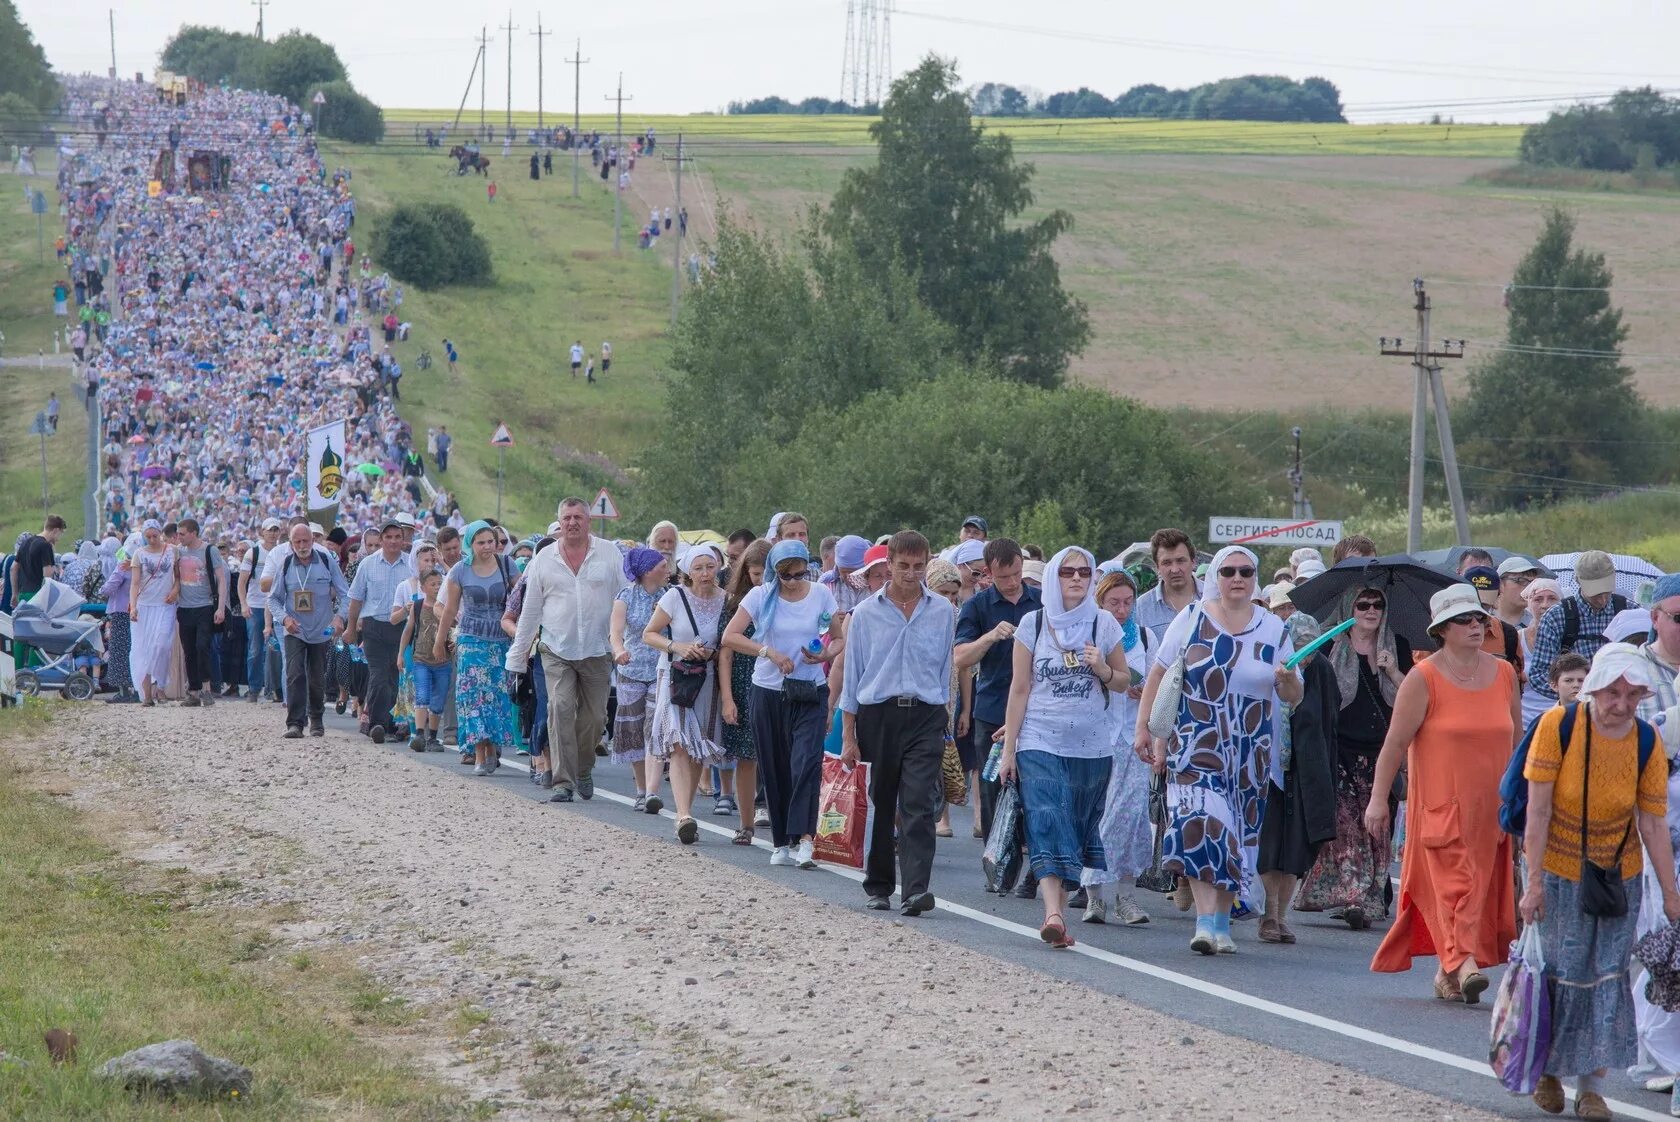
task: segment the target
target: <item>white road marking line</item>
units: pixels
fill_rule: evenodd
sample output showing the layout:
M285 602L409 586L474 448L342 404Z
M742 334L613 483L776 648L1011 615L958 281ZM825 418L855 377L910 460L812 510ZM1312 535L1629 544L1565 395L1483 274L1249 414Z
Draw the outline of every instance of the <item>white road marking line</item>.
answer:
M1178 986L1243 1007L1475 1075L1494 1078L1487 1061L1473 1059L1302 1010L1139 960L1077 942L1072 951L1100 962ZM1041 945L1037 929L938 898L936 909L1027 939ZM1606 1097L1606 1103L1616 1115L1656 1122L1668 1122L1671 1115ZM848 867L819 863L819 869L861 884L864 874ZM634 799L598 787L594 795L633 808ZM735 831L695 818L700 828L732 839ZM529 766L504 759L503 764L529 773ZM754 837L753 846L771 850L770 842ZM675 819L674 812L661 810L659 817ZM1565 1087L1566 1098L1573 1102L1575 1090Z

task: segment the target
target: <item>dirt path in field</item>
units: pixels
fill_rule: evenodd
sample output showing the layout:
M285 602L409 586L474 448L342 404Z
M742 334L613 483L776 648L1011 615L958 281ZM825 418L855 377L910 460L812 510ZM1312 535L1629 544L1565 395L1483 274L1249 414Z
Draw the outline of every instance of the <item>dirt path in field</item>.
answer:
M225 703L211 711L93 705L60 711L47 742L18 762L86 807L119 809L150 824L147 834L116 840L149 859L239 881L236 902L297 905L307 918L281 930L276 956L325 945L357 947L363 966L428 1016L412 1041L448 1077L502 1106L504 1118L1015 1118L1163 1112L1198 1120L1253 1117L1229 1087L1287 1088L1290 1117L1375 1119L1470 1119L1490 1116L1321 1062L1221 1034L925 936L910 922L827 905L670 843L593 822L563 808L516 798L500 785L422 766L334 730L322 741L281 741L275 707ZM1217 1079L1162 1079L1174 1070L1218 1073ZM481 1022L458 1039L445 1025Z

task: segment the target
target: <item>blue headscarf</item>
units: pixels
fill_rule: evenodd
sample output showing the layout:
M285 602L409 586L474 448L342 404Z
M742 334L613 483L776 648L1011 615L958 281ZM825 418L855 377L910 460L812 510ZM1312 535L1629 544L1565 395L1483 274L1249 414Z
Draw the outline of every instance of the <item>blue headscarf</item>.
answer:
M469 523L462 531L462 540L466 548L469 564L471 559L472 545L473 538L481 531L494 529L487 520L480 519Z
M659 564L666 560L665 554L647 547L637 546L630 549L623 558L622 567L625 576L632 581L638 581Z
M796 559L810 561L809 551L805 543L796 538L775 543L771 549L766 561L763 577L763 584L767 589L761 620L755 620L755 633L768 637L779 598L780 581L777 572L778 565L786 561Z

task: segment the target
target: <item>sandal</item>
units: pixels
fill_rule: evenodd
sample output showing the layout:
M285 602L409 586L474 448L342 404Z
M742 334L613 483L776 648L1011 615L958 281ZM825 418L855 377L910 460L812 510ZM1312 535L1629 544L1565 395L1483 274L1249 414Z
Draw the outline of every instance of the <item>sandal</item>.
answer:
M1040 938L1053 949L1067 949L1075 945L1075 940L1067 933L1061 913L1052 913L1052 917L1048 918L1040 931Z
M1439 972L1434 979L1434 991L1436 999L1457 1002L1463 999L1456 979Z
M1485 975L1479 971L1472 971L1457 984L1463 1001L1466 1005L1478 1005L1481 994L1489 988L1489 981Z
M691 817L685 817L678 820L676 827L676 834L680 842L685 845L693 845L698 838L699 833L697 821Z
M752 846L754 839L754 830L751 828L743 828L737 830L732 840L732 844L742 846Z

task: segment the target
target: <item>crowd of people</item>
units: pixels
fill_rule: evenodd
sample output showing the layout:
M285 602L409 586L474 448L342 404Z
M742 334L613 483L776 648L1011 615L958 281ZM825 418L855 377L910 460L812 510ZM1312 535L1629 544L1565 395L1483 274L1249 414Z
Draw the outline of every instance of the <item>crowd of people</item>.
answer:
M1075 947L1078 923L1146 925L1152 907L1195 913L1188 949L1209 957L1239 953L1238 924L1254 919L1254 943L1289 948L1294 912L1329 914L1355 933L1385 923L1370 969L1394 973L1435 958L1429 992L1444 1002L1477 1005L1523 924L1538 925L1554 990L1549 1062L1534 1101L1556 1114L1571 1078L1579 1117L1609 1118L1601 1087L1609 1068L1643 1066L1666 1091L1680 1068L1680 1017L1641 997L1633 941L1680 919L1675 850L1680 810L1662 730L1680 719L1680 576L1661 577L1638 606L1618 595L1612 558L1588 550L1562 580L1531 559L1472 550L1436 583L1423 623L1401 628L1370 539L1344 537L1329 558L1305 547L1272 573L1242 544L1204 555L1185 531L1166 527L1110 559L1081 544L1046 550L992 534L984 516L967 517L943 550L918 531L812 538L810 519L793 511L723 537L658 522L640 542L595 537L582 499L562 499L553 522L530 534L426 502L410 471L347 472L335 524L312 521L298 483L300 432L349 416L349 465L419 460L359 317L382 309L383 286L353 287L349 173L327 174L294 107L261 95L207 90L186 110L151 101L145 88L102 83L72 94L107 97L115 126L101 147L78 152L59 185L69 216L64 258L86 301L113 313L90 343L112 472L99 493L109 532L61 555L62 518L19 540L8 576L13 600L29 599L53 578L107 607L103 686L113 703L207 705L235 697L284 707L277 735L324 738L326 705L354 713L360 734L422 752L456 751L475 777L492 777L515 751L552 804L592 800L598 759L629 765L638 813L673 809L676 841L698 845L701 798L734 824L734 845L768 841L771 865L815 869L825 756L867 765L874 816L863 854L865 907L916 917L936 908L933 855L958 824L1025 865L1019 878L987 877L987 889L1040 903L1040 937L1052 951ZM148 192L146 169L171 146L216 147L232 160L226 193ZM1527 820L1513 829L1507 772L1515 756ZM423 445L444 470L451 438L439 427Z

